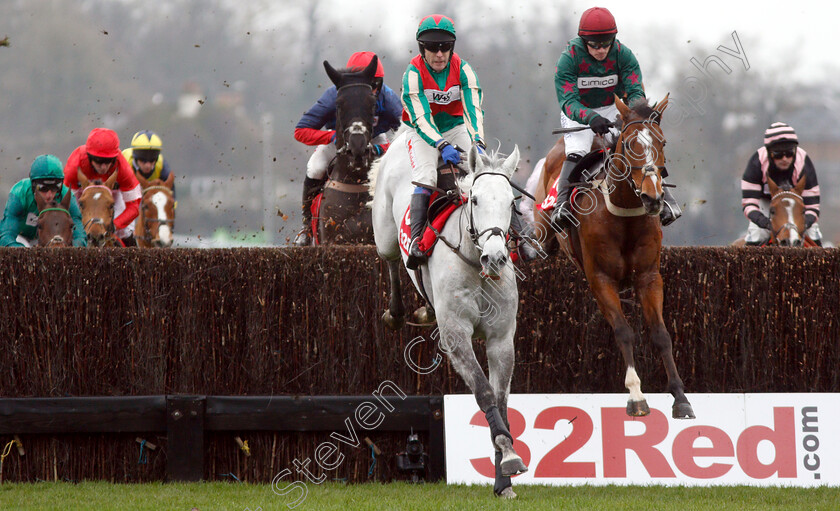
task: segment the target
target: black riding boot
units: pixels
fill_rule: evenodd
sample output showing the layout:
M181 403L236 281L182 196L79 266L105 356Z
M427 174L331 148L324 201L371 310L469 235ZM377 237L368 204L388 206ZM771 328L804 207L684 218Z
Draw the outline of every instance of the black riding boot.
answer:
M556 205L551 217L551 222L554 227L558 229L563 229L571 226L574 222L570 197L573 169L580 160L581 156L577 154L567 155L562 167L558 185L558 196Z
M510 227L511 235L519 238L519 254L523 262L531 261L537 258L541 250L538 242L532 237L533 229L531 225L523 221L520 214L516 210L516 206L512 207Z
M407 268L414 270L422 264L426 262L428 258L419 248L419 242L426 227L430 196L424 193L416 193L411 196L410 211L410 217L411 241L408 258L406 264Z
M135 237L132 235L127 236L129 237L124 238L120 238L123 243L125 247L136 247L137 245Z
M311 226L312 216L311 209L312 203L316 196L321 192L325 179L314 179L307 176L304 181L303 187L302 204L302 218L303 224L301 229L296 236L293 243L297 246L309 246L312 242L312 231Z
M670 192L670 188L666 187L663 190L663 199L664 203L660 215L660 220L663 227L672 223L683 214L677 202Z

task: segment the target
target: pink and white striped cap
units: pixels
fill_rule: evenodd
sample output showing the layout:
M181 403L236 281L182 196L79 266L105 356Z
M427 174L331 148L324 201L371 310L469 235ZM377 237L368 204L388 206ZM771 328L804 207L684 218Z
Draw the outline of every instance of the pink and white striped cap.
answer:
M798 138L793 128L785 123L779 122L775 122L765 130L764 137L764 144L766 148L775 145L785 142L792 146L798 144Z

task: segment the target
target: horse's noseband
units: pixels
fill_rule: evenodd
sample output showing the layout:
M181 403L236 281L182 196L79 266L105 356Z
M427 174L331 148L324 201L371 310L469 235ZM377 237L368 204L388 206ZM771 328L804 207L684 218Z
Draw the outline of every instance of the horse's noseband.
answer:
M499 236L505 239L506 231L497 226L488 228L478 232L475 227L475 219L473 213L472 200L468 200L469 206L469 224L467 228L468 233L472 242L476 248L483 251L483 249L479 244L480 237L489 232L491 234L487 237ZM496 172L485 172L474 176L473 185L477 179L483 176L492 175L503 176L509 183L509 178L504 174ZM472 196L472 188L470 191L470 196Z

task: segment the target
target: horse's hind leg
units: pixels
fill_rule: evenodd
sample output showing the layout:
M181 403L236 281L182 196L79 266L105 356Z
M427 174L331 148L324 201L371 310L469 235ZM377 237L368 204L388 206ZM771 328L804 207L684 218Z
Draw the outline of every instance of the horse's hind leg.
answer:
M390 296L389 309L385 311L382 317L383 322L390 328L394 330L398 330L403 326L405 321L404 317L405 315L404 306L402 301L400 275L399 276L400 259L394 260L387 260L389 270L390 288Z
M623 314L616 285L606 277L590 279L590 285L600 309L613 329L616 342L621 352L626 365L625 386L630 394L626 409L627 414L631 416L646 416L651 412L641 389L641 382L635 368L633 344L635 340L635 333Z
M695 418L694 412L684 392L684 385L678 373L673 356L672 340L665 326L662 314L663 295L661 274L657 273L645 276L636 283L636 289L641 302L643 315L646 324L650 331L652 342L659 352L664 364L668 379L668 389L675 399L672 409L672 418L683 419L691 419Z

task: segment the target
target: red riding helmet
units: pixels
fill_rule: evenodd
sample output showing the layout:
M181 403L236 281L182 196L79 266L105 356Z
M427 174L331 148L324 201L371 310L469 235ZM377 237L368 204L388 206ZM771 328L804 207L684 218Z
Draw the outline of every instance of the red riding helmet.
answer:
M102 128L95 128L90 133L87 139L85 149L87 153L93 156L104 158L115 158L120 154L119 141L118 135L113 130Z
M373 52L365 51L363 52L356 52L348 60L346 67L352 69L364 69L371 61L376 54ZM378 60L375 77L380 78L384 78L384 69L381 60Z
M601 7L593 7L583 12L580 20L578 34L585 40L602 41L612 39L617 32L617 28L615 19L608 9Z

